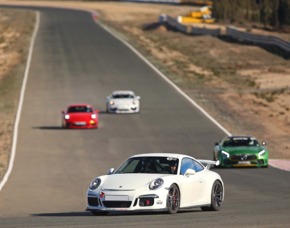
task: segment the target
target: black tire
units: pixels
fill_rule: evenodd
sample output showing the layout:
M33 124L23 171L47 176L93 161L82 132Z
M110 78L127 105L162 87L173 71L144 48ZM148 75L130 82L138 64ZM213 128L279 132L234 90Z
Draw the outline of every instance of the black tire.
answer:
M202 207L200 208L204 211L219 211L221 209L223 198L224 191L222 183L218 180L216 180L213 185L212 187L211 196L211 202L210 206L206 207Z
M217 161L216 155L214 151L213 153L213 160L216 161Z
M67 129L68 129L68 125L64 122L62 124L62 128Z
M170 214L174 214L177 213L180 205L180 192L178 188L175 184L172 184L168 192L167 199L167 204L166 202L167 209Z

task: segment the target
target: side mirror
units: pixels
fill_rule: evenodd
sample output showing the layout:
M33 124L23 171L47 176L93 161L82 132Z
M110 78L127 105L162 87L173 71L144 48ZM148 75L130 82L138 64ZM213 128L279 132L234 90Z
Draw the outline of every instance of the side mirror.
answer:
M184 175L188 177L188 176L195 175L196 171L190 168L188 169L187 169Z
M136 99L140 100L142 98L140 96L136 96Z
M114 168L110 168L107 173L107 175L110 175L114 173L115 169Z
M61 113L64 114L66 113L62 110Z
M216 141L214 145L217 146L220 144L217 142Z
M97 113L101 112L97 109L94 111Z
M267 145L265 141L262 141L262 145L265 146Z

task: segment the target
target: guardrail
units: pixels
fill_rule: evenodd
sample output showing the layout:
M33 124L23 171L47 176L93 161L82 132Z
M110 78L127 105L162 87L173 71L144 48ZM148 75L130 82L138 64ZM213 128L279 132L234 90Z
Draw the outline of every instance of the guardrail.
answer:
M152 3L156 3L177 4L187 4L204 5L211 5L213 4L211 0L122 0L120 1L133 2L137 2Z
M234 27L230 26L227 27L225 34L223 34L220 28L216 29L212 29L196 27L193 25L185 25L181 23L176 19L162 13L159 17L159 22L167 25L177 30L187 34L198 35L207 35L218 36L222 35L232 39L238 40L240 42L246 42L261 46L263 45L272 46L278 47L289 55L290 53L290 43L280 38L273 36L262 35L246 32L240 31Z
M262 35L256 34L240 31L237 29L233 27L229 26L226 31L226 35L231 38L241 41L246 42L248 42L259 45L269 45L276 46L280 48L285 51L290 53L290 42L288 42L284 40L277 37L273 36Z
M120 1L127 2L135 2L139 3L137 2L148 3L154 3L163 4L161 3L170 4L181 4L182 2L182 0L122 0Z

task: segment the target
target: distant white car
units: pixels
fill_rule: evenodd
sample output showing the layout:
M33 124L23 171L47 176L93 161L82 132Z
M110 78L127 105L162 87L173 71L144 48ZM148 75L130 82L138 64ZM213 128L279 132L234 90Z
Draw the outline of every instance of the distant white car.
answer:
M139 154L128 158L117 170L109 169L108 174L94 178L90 184L87 193L87 210L96 215L116 211L166 211L172 214L177 213L179 209L195 207L199 207L204 211L217 211L221 209L224 198L224 185L222 179L219 174L213 171L209 170L211 165L217 165L218 161L198 160L186 155L166 153L149 153L147 154Z
M133 91L125 90L120 90L118 91L114 91L107 97L106 104L107 112L112 113L136 113L140 112L140 96L136 96L134 92Z

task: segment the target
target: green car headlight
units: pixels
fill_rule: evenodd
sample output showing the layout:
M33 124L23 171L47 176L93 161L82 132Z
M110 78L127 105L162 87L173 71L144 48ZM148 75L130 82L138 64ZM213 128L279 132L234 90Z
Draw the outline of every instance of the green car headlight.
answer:
M264 150L261 151L257 154L260 156L261 156L265 155L266 151Z
M229 153L225 151L221 151L223 157L229 158L230 156L230 154Z

